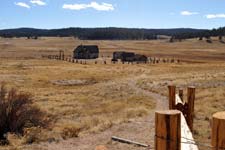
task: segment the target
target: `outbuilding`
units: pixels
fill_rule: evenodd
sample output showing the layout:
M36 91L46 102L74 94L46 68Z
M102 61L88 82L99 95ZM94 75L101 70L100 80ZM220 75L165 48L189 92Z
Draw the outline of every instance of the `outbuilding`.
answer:
M97 45L80 45L74 50L73 55L74 59L95 59L99 57L99 49Z

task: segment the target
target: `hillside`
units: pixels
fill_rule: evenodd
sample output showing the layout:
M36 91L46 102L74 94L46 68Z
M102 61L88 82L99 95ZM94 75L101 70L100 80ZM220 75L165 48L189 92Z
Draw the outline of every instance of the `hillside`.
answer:
M0 30L0 36L5 37L33 37L38 36L53 37L59 36L57 37L67 37L72 36L76 37L80 39L89 40L137 40L152 39L156 39L157 35L165 35L170 36L184 34L184 33L195 37L195 35L202 32L206 31L208 30L198 29L185 28L167 29L151 29L119 28L73 28L51 29L49 30L45 29L23 28L20 28L16 29L10 29Z

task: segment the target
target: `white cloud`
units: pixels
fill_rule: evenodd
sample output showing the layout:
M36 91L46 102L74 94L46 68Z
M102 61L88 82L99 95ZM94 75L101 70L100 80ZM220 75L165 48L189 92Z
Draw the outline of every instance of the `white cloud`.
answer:
M182 11L180 14L184 16L188 16L200 14L198 12L194 12L186 11Z
M98 4L100 3L94 2L89 3L91 4L64 4L62 8L66 9L75 10L80 10L90 8L92 8L99 11L112 11L114 10L114 6L112 4L104 3Z
M15 5L22 7L28 8L29 10L30 6L29 5L23 2L15 2Z
M221 18L225 18L225 14L209 14L205 16L207 17L205 18L210 19Z
M30 1L33 5L34 4L41 6L43 6L47 4L41 0L32 0Z
M79 10L88 8L89 7L85 4L64 4L63 7L65 9L75 10Z

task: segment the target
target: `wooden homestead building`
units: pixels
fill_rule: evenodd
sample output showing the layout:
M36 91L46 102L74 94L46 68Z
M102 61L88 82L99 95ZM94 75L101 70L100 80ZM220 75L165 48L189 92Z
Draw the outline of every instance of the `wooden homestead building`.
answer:
M123 62L141 62L146 63L148 59L145 55L136 54L132 52L128 52L120 51L119 52L115 52L113 53L113 57L112 61L117 61L119 59Z
M127 52L121 51L123 52L114 52L113 55L113 59L116 60L121 59L119 60L124 61L133 60L133 59L135 55L136 54L131 52Z
M99 57L99 49L97 45L80 45L74 50L73 55L74 59L95 59Z

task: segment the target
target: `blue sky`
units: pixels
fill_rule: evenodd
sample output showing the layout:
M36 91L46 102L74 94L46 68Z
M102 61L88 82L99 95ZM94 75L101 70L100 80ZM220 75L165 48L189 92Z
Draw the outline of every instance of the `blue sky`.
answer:
M178 28L182 27L189 28L206 28L210 29L225 26L225 0L1 0L0 5L0 29L25 27L44 28L50 29L54 28L71 27L117 27L140 28Z

